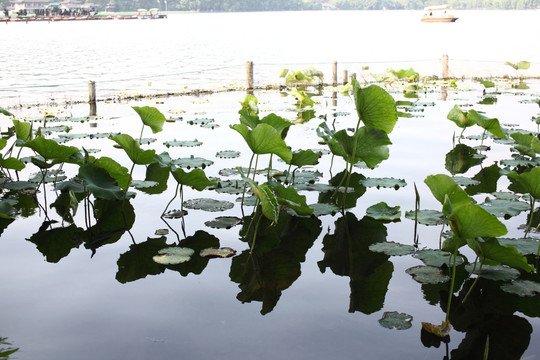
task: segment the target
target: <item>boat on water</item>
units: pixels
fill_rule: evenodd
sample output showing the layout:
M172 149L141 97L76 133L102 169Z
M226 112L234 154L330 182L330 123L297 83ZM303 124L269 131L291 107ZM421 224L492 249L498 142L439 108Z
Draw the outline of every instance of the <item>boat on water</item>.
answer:
M441 5L439 6L432 6L424 8L424 14L422 18L422 22L455 22L458 18L450 13L451 9L448 5Z

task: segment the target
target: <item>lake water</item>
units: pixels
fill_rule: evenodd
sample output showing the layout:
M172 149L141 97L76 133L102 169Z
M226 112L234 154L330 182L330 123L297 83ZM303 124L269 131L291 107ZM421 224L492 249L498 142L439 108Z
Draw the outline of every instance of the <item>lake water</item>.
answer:
M289 12L206 14L191 13L171 15L164 21L106 21L2 24L0 84L0 102L4 106L21 103L88 99L88 80L96 81L98 97L103 98L119 93L177 92L189 88L213 88L217 86L245 86L245 62L254 61L255 84L280 83L279 70L285 68L300 70L311 64L325 73L327 82L331 81L331 61L337 61L340 77L343 70L359 74L365 73L362 66L369 66L369 72L382 73L387 69L413 68L422 75L441 75L441 60L443 55L449 55L450 75L464 76L517 75L512 68L503 65L505 61L517 62L524 60L532 62L532 66L523 75L540 75L540 51L537 45L537 35L540 31L540 11L455 11L460 20L449 24L420 22L422 11L319 11L315 12Z
M405 244L413 244L414 221L402 217L400 222L380 223L365 217L367 207L383 201L404 211L414 209L414 184L418 185L422 209L441 209L423 182L429 174L446 173L445 158L454 145L451 135L461 130L445 118L451 107L474 108L500 120L503 126L538 131L532 118L538 115L538 81L529 80L531 90L513 90L508 82L498 83L495 105L481 105L482 88L467 81L459 82L460 91L449 89L443 102L438 85L420 93L410 118L400 118L391 136L390 158L374 170L356 170L367 176L403 178L408 184L401 188L369 188L348 215L324 215L314 220L286 218L280 235L284 244L276 251L261 254L255 266L246 260L247 244L239 239L240 225L227 230L208 227L204 223L220 215L241 216L236 194L184 189L184 199L210 197L235 203L234 209L216 213L190 209L185 221L186 236L205 241L212 236L238 252L232 259L211 259L197 268L149 268L147 256L157 229L168 229L167 244L184 238L180 219L162 220L159 216L175 193L172 178L164 194L150 196L140 191L132 202L137 214L129 236L124 232L118 241L95 248L96 253L82 245L66 253L35 237L45 233L39 226L54 218L54 228L69 227L49 206L58 194L37 195L42 205L31 217L20 216L3 231L0 238L0 265L3 290L0 299L0 337L7 337L18 350L17 359L232 359L441 359L452 351L452 359L471 359L469 349L483 350L485 334L490 333L493 358L540 359L539 299L509 300L501 311L499 299L509 297L483 283L483 294L474 294L464 312L456 316L450 342L428 345L421 338L421 321L439 324L446 316L439 302L439 291L447 291L449 283L439 286L419 285L404 270L422 263L410 256L384 258L364 249L333 249L327 245L346 217L355 238L369 243L371 236ZM172 15L164 21L130 21L3 24L7 51L2 53L2 100L25 103L85 97L88 79L95 80L101 97L121 91L140 92L211 87L243 81L245 60L255 61L257 81L279 82L276 73L259 72L257 68L278 69L284 66L326 66L335 60L359 71L364 63L400 69L432 60L438 69L441 54L491 65L491 61L522 60L538 61L538 47L530 45L538 31L537 12L464 12L456 24L421 24L418 12L380 12L336 12ZM52 108L68 118L46 126L67 125L74 139L65 145L102 150L94 156L112 156L129 169L129 159L108 139L75 136L122 131L138 138L141 124L131 106L156 106L168 117L183 117L156 135L145 129L144 136L156 139L148 148L169 152L172 158L205 157L215 162L204 170L210 176L237 180L235 175L224 175L220 170L249 165L251 151L229 126L238 122L239 103L246 93L235 92L98 104L99 119L82 122L73 121L88 114L88 104L67 104ZM338 129L356 126L354 105L349 97L326 92L314 96L317 119L292 127L286 141L294 149L323 148L314 132L324 117ZM272 91L256 91L262 114L274 112L287 119L296 119L295 98ZM379 325L378 320L391 310L414 316L409 330L390 330ZM326 153L318 166L322 184L343 169L343 164ZM420 248L438 248L440 226L419 226ZM492 147L482 167L510 157L509 146L488 140L483 143ZM511 237L522 237L525 212L504 222ZM378 271L341 268L341 251ZM202 141L199 147L166 147L165 140ZM37 108L12 108L18 116L34 119L41 114ZM524 26L512 36L499 27L503 20ZM217 151L240 150L240 158L218 158ZM81 203L75 218L78 227L87 228ZM319 192L303 191L310 203L318 202ZM508 40L507 46L495 48L494 34ZM145 179L145 166L136 166L134 178ZM404 100L401 88L387 87L395 98ZM0 115L0 128L7 129L12 120ZM216 128L197 125L207 119L215 120ZM473 166L463 177L476 175L482 166ZM474 38L492 42L484 47L470 41ZM481 135L481 130L472 127L464 135ZM376 276L390 272L387 285ZM501 179L498 190L506 190L508 183ZM284 164L274 159L275 168L286 169ZM462 141L475 147L479 141L467 139ZM446 46L433 40L446 37ZM479 194L475 199L481 203L487 195ZM504 349L527 349L510 354ZM170 208L179 209L178 198ZM264 230L272 237L272 227Z

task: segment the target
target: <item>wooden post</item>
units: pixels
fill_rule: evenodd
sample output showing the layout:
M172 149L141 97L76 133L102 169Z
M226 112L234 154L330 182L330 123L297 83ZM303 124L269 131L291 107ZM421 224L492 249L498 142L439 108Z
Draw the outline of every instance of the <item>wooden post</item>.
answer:
M246 64L246 88L248 91L253 90L253 62L251 61L247 61Z
M442 78L444 79L448 79L449 75L448 59L448 55L443 55L442 60Z
M96 94L95 81L90 80L89 83L89 92L90 116L96 116L97 114Z
M332 84L333 86L337 86L337 61L334 60L332 64Z
M348 82L348 70L344 70L343 73L343 77L342 81L343 85L346 85Z
M356 73L352 73L351 75L351 79L357 79L357 74Z

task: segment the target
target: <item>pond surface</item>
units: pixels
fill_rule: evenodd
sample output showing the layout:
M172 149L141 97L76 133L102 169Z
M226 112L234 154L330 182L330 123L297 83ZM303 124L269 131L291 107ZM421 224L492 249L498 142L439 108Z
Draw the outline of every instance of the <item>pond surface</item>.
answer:
M499 82L491 97L498 99L493 105L478 104L485 98L481 84L460 81L457 88L446 89L444 101L438 84L417 92L418 99L405 99L401 86L387 88L395 99L413 101L399 110L412 116L400 118L391 134L390 157L374 169L354 169L366 177L402 179L407 185L368 188L347 212L308 217L291 216L282 211L277 225L265 224L250 258L249 247L243 236L254 207L238 203L242 188L237 194L184 187L183 200L210 198L234 203L231 209L212 212L183 207L189 212L183 219L162 219L162 212L182 207L178 197L169 205L177 184L171 176L166 190L153 196L132 187L137 196L129 202L135 213L129 233L123 230L117 209L109 213L92 199L97 215L86 218L82 201L70 225L50 207L60 193L47 184L47 196L41 190L37 195L40 205L22 205L15 221L7 224L0 237L0 259L4 289L0 306L0 334L21 350L15 354L17 359L137 359L160 358L219 359L243 358L254 359L342 359L359 357L370 359L437 359L451 353L451 359L473 359L483 352L487 333L490 337L490 359L539 359L540 297L523 298L500 291L498 282L481 279L466 305L451 317L454 328L447 343L421 335L422 322L440 324L445 318L445 305L449 284L421 285L404 271L423 262L411 256L388 256L368 249L372 242L394 242L415 245L415 221L404 217L406 211L415 210L415 184L419 191L421 209L442 210L423 180L430 174L451 174L444 163L448 153L456 146L460 129L446 117L454 105L485 112L486 116L498 118L503 128L537 132L539 84L531 80L530 89L516 90L507 82ZM131 106L153 106L175 122L165 122L164 131L154 134L146 127L142 137L156 140L141 147L170 154L171 159L201 157L214 162L203 169L208 177L241 182L239 175L221 171L250 165L251 152L240 134L228 126L238 123L244 93L230 92L193 97L160 98L127 103L98 103L98 118L87 118L88 104L49 109L26 109L14 114L41 127L44 112L62 111L46 121L45 137L68 140L64 145L101 150L90 155L111 157L129 169L132 164L123 150L113 147L113 140L95 135L121 132L139 138L142 123ZM313 95L315 119L291 127L286 139L291 149L327 149L315 132L324 119L332 129L355 128L358 117L351 97L327 90ZM202 246L230 247L237 252L232 258L208 259L196 256L181 265L162 266L150 260L162 247L179 243L198 249ZM297 120L296 99L287 92L256 92L261 117L273 113L289 120ZM482 163L456 175L470 178L493 164L511 158L511 146L486 138L482 144L491 147ZM317 166L305 169L322 173L315 183L326 184L346 167L343 160L324 151ZM441 226L419 225L416 249L438 249ZM400 207L399 221L376 220L366 215L367 208L381 202ZM387 329L378 323L387 311L412 315L411 327L405 330ZM502 222L507 226L509 239L524 237L527 210ZM215 229L204 224L222 215L242 218L244 222L229 229ZM308 205L323 201L324 193L299 187ZM165 141L202 141L196 147L166 146ZM78 243L76 234L94 228L93 238ZM145 180L146 166L136 165L133 178ZM30 164L19 174L22 181L38 170ZM466 129L463 136L479 136L484 130L477 126ZM497 191L507 192L509 180L503 176L497 182ZM225 158L215 156L222 151L240 151L239 157ZM275 156L271 167L283 171L289 167ZM63 168L69 179L77 173L77 167L67 164ZM460 141L472 147L480 145L480 140L465 138ZM266 168L269 156L259 156L258 169ZM0 114L2 130L11 125L11 119ZM479 193L473 197L479 204L493 194ZM71 127L68 133L54 129L62 124ZM463 251L469 262L474 262L474 253ZM24 148L21 156L32 156L30 149ZM166 235L156 235L156 230L166 230ZM539 234L530 232L533 242Z

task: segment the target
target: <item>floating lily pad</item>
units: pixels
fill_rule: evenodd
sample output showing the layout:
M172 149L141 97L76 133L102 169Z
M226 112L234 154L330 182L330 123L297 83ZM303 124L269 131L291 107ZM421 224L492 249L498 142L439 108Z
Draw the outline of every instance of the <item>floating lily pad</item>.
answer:
M371 244L368 249L373 252L383 253L389 256L399 256L408 255L413 253L415 249L413 246L409 245L402 244L394 242L378 242L380 243Z
M540 244L540 239L528 238L515 239L503 238L498 238L499 244L504 246L511 245L517 248L518 252L519 252L523 255L536 255L538 251Z
M332 215L333 216L339 212L339 207L334 204L322 203L316 203L308 205L312 210L313 208L313 215L318 216L328 215Z
M154 138L143 138L139 140L139 144L144 145L148 145L156 141L158 139Z
M444 283L450 280L449 276L443 274L440 268L433 266L424 266L420 265L406 269L406 273L412 276L414 280L420 283L425 284L435 284Z
M205 123L200 125L201 128L213 129L219 127L219 125L213 122L209 122L211 123Z
M369 207L366 211L366 215L377 220L399 221L401 215L400 206L393 207L389 207L384 201Z
M200 257L217 258L215 257L225 258L233 256L236 254L236 250L233 249L229 247L224 247L220 248L207 248L200 251Z
M240 224L242 220L240 218L233 216L221 216L223 217L218 217L213 220L205 222L205 225L209 227L220 229L228 229L236 225Z
M203 125L211 123L215 122L214 121L214 119L210 118L195 118L197 119L190 120L187 122L191 125Z
M131 184L131 186L136 188L139 189L149 188L154 187L158 185L158 182L154 181L135 180L133 180Z
M155 235L161 236L170 234L168 229L158 229L155 231Z
M480 277L490 280L497 281L508 281L513 280L518 278L520 274L519 270L506 266L501 265L493 266L487 265L483 265L481 270ZM469 273L473 273L473 268L475 274L478 274L479 265L468 264L464 267Z
M228 159L237 158L240 156L240 152L239 151L235 151L229 150L227 151L220 151L216 153L216 157L224 159Z
M204 169L208 166L209 166L215 163L214 162L203 158L194 157L192 154L189 158L180 158L172 161L173 164L183 168L191 169L192 168L199 168Z
M498 217L511 216L509 217L516 216L522 212L529 209L529 205L525 202L512 200L492 199L486 198L484 202L480 206L490 213Z
M163 142L166 147L193 147L200 146L204 143L201 142L196 139L192 141L178 141L176 140Z
M42 183L48 183L59 182L64 180L68 177L64 175L64 171L60 170L47 170L45 174L41 173L36 173L32 175L29 179L30 182Z
M522 197L521 196L515 193L511 192L493 192L492 195L496 198L502 200L518 200Z
M397 190L401 187L407 186L405 180L401 179L389 178L367 178L360 181L360 183L366 187L375 187L378 189L382 187L385 188L393 188Z
M176 219L181 218L188 214L188 212L184 210L170 210L163 215L163 218L172 219Z
M258 200L257 196L253 195L250 196L240 197L236 199L236 203L237 202L243 203L244 206L253 206L257 205Z
M238 179L234 180L230 180L220 181L216 187L215 186L214 190L219 193L236 194L236 195L241 194L244 190L244 184L245 184L244 180ZM247 190L250 188L246 189Z
M475 180L470 178L459 176L455 176L451 178L457 183L455 184L457 184L461 186L472 186L480 184L480 181Z
M177 247L168 247L158 251L158 255L153 256L153 260L157 263L164 265L174 265L182 263L190 260L191 256L195 251L189 248Z
M416 214L416 218L418 223L429 226L430 225L439 225L444 223L444 216L441 211L433 210L418 210ZM405 218L415 220L415 211L407 211L405 214Z
M508 293L515 294L521 297L531 297L537 295L535 294L540 294L540 283L535 282L528 280L515 280L510 283L502 285L500 289Z
M445 337L449 335L452 328L452 327L449 321L444 321L439 325L435 325L430 323L424 322L422 322L422 328L429 333L433 334L439 337Z
M39 186L39 182L19 181L11 181L9 182L5 181L1 181L0 183L0 187L5 189L14 190L26 190L35 189Z
M425 249L417 251L417 252L412 256L420 260L425 264L429 266L438 267L445 265L449 267L453 264L453 254L439 249ZM464 261L461 255L456 258L456 265L461 265Z
M378 320L381 326L386 328L391 329L403 330L408 329L412 326L412 322L413 318L412 316L405 313L399 313L394 311L392 312L384 312L383 317Z
M202 210L211 212L215 212L228 210L234 207L234 203L227 201L223 201L207 198L199 198L195 199L191 199L184 202L184 207L191 209Z
M291 183L294 179L294 184L313 184L320 179L323 175L320 171L304 170L302 171L296 171L291 174L288 174L287 178ZM281 181L285 181L285 175L280 175L275 177Z

